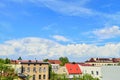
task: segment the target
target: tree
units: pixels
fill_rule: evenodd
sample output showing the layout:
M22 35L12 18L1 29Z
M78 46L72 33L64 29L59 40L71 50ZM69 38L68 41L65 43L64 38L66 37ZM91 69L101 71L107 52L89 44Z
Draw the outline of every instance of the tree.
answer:
M10 59L6 58L4 61L5 64L10 64Z
M0 57L0 63L4 63L4 59L1 59Z
M80 80L98 80L100 79L96 78L93 77L89 74L84 74L81 78L80 76Z
M60 57L59 59L62 63L61 62L61 66L64 66L66 62L67 64L69 61L67 57Z
M50 59L45 59L42 61L46 62Z
M22 60L21 56L20 58L19 56L18 60Z
M0 80L12 80L16 78L17 78L17 74L15 74L15 72L13 68L7 64L1 63L0 64Z

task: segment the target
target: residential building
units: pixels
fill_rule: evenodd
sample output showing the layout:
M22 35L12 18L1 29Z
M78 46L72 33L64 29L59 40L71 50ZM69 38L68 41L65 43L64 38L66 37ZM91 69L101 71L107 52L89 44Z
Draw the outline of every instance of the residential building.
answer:
M102 79L100 80L120 80L120 66L103 66L101 67Z
M85 62L86 64L90 64L94 66L101 66L114 65L114 66L118 65L118 62L120 62L120 60L116 58L92 58L90 59Z
M48 60L49 64L50 63L52 67L52 71L56 73L57 73L58 69L59 70L61 62L60 60Z
M21 64L19 63L23 60L11 60L10 64L11 62L10 67L11 65L13 69L14 68L16 74L17 72L17 74L21 73ZM25 60L24 61L25 63Z
M65 64L65 65L67 72L67 77L71 79L76 76L76 77L80 77L78 76L82 75L82 72L78 64L72 63L69 63Z
M90 66L86 65L79 65L79 66L81 70L83 75L85 74L89 74L95 78L99 78L101 80L102 75L101 74L101 66L92 66L88 65Z
M31 76L30 80L49 80L49 63L48 62L44 62L38 61L37 60L33 61L29 60L28 62L22 62L20 63L22 67L22 74L26 75L27 76Z
M67 72L66 67L64 66L60 66L56 73L59 74L65 74L66 76Z
M24 80L27 76L30 76L31 77L30 80L49 80L49 63L48 62L44 62L36 60L11 60L11 66L14 68L16 73L18 73L18 76L22 79Z

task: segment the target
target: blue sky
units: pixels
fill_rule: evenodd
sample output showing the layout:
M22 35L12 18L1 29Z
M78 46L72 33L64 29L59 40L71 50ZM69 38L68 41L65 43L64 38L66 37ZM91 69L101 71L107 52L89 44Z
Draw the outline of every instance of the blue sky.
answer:
M100 0L0 0L0 51L0 55L3 59L4 58L8 57L12 59L16 59L20 56L22 56L24 60L25 59L36 59L34 58L41 59L48 58L52 59L56 59L61 56L67 56L72 61L83 61L91 57L120 57L120 24L120 16L119 7L120 9L119 1L109 0L104 0L106 1Z

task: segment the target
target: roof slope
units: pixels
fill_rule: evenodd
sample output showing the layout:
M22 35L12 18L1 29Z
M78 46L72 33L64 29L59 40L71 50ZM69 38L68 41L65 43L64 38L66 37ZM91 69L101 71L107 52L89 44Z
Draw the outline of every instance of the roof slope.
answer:
M69 74L82 74L82 72L79 66L77 65L79 64L66 63L68 64L65 64L67 70Z
M61 61L59 60L48 60L49 63L54 64L61 64Z

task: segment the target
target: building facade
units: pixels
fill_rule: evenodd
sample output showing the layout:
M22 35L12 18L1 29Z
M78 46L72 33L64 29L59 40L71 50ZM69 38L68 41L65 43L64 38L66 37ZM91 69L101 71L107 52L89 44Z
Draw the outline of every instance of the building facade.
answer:
M83 66L79 65L79 66L81 70L83 75L85 74L89 74L95 78L99 78L101 80L102 75L101 72L101 66Z
M120 66L102 66L101 69L102 75L102 79L100 80L120 80Z
M48 61L51 65L52 66L52 70L53 72L57 73L60 67L61 61L59 60L48 60Z
M21 64L21 73L27 76L31 77L30 80L49 80L49 63L45 62L41 62L36 60L37 61L33 61L29 60L28 62L23 62L19 63Z
M118 64L120 61L118 58L92 58L88 60L84 63L89 64L93 66L111 66L109 65L114 66L118 65Z

